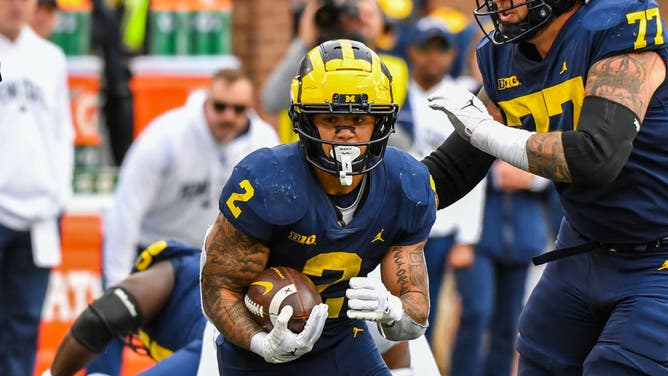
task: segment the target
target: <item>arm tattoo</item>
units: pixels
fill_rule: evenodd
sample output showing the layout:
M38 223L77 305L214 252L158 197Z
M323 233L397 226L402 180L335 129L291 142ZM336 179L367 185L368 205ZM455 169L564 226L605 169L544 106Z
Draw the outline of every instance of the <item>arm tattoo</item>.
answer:
M206 241L206 262L202 270L201 285L203 308L207 315L224 336L234 344L248 348L252 335L262 330L251 317L242 300L245 290L259 272L265 268L269 258L269 248L250 238L230 224L220 213Z
M391 280L387 285L389 291L398 296L402 301L405 313L416 322L421 323L427 322L429 308L428 281L427 273L423 250L425 242L404 246L392 246L388 252L392 261L391 268L392 272Z
M661 74L661 78L657 80L658 65L662 64L657 53L651 52L642 54L635 53L610 57L597 62L590 68L585 89L585 96L599 96L616 102L625 106L642 118L645 113L651 97L658 84L665 74ZM538 133L529 138L526 147L530 172L560 182L571 182L571 177L564 153L561 137L561 132L549 132L547 133Z
M614 56L598 61L589 70L584 95L599 96L624 105L643 119L651 98L657 86L657 73L661 72L663 64L657 52L646 52L644 53L633 53Z
M526 146L526 150L529 163L529 172L555 181L564 182L571 182L570 172L565 158L561 136L561 132L537 133L531 136L527 141Z

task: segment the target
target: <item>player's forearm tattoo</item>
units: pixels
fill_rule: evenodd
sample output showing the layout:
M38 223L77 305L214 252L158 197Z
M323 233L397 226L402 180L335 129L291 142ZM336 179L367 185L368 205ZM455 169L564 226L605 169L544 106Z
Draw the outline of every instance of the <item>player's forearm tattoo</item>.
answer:
M642 119L645 114L650 99L655 89L650 76L656 70L657 64L663 64L658 54L654 52L647 52L643 53L632 53L610 57L597 62L589 69L585 91L586 95L600 96L621 104L627 107Z
M404 311L415 321L421 323L426 323L428 314L429 301L428 296L428 281L426 267L423 250L424 242L408 246L394 246L390 250L396 273L395 277L399 287L399 295L403 303Z
M261 330L250 316L242 301L243 292L257 274L265 268L269 254L268 248L250 238L238 230L220 214L207 240L206 251L207 260L202 272L201 285L204 309L207 315L228 340L240 346L248 347L250 338L255 333Z
M561 132L537 133L533 135L527 140L526 149L529 165L529 172L555 181L564 182L571 182L571 177L565 157L561 137Z

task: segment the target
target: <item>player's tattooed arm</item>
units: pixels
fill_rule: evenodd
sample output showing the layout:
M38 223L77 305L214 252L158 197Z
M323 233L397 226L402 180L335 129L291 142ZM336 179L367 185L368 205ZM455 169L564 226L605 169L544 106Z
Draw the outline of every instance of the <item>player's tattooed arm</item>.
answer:
M416 244L401 246L392 246L386 255L381 265L381 271L383 278L383 282L390 292L401 299L404 312L415 322L421 324L427 324L429 308L428 278L423 249L426 242L421 242Z
M538 133L534 134L527 140L526 149L529 165L529 172L559 182L571 182L571 177L564 151L561 132L555 131L556 132Z
M637 115L639 119L643 119L649 105L652 95L665 78L665 66L657 52L642 52L614 56L597 61L589 70L585 90L585 96L601 97L625 106ZM560 182L572 182L572 177L565 157L561 132L535 133L528 140L526 146L530 172Z
M664 80L666 76L666 67L660 56L653 51L638 53L632 53L605 58L597 62L589 69L585 92L585 96L596 96L605 98L623 105L636 114L638 118L643 119L647 110L651 98L657 88Z
M217 219L208 236L205 247L206 255L206 262L202 269L201 286L203 307L206 314L225 337L229 341L237 345L249 349L251 336L263 330L253 320L243 302L243 294L247 287L258 274L265 269L269 256L269 248L250 238L233 226L223 215L219 214Z

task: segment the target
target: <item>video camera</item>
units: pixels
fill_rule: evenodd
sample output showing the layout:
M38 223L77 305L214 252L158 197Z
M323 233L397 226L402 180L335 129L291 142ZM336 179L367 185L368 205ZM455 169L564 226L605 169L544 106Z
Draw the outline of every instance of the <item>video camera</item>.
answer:
M327 40L333 39L346 38L363 41L360 34L356 33L351 34L346 32L342 29L340 20L342 15L346 15L355 18L359 16L359 10L356 0L321 0L321 5L316 12L314 16L314 21L320 32L318 44ZM293 32L298 34L298 26L305 4L301 3L293 7L294 17Z

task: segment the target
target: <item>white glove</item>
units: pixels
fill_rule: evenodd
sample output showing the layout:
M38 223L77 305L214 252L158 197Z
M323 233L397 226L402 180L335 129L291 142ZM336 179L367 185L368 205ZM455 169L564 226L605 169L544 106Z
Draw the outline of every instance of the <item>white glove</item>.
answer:
M252 337L250 347L252 351L261 356L269 363L283 363L292 361L309 352L319 338L323 330L328 313L328 307L325 303L320 303L313 308L305 325L303 330L298 335L287 328L288 322L293 314L293 310L291 306L286 306L280 311L273 328L269 333L263 332L257 333Z
M428 98L428 105L433 109L443 111L447 115L455 130L460 136L469 142L477 127L482 123L489 121L495 122L488 112L485 105L473 94L461 86L448 84Z
M379 279L364 277L352 277L349 282L350 288L346 290L346 297L349 299L348 304L349 309L347 312L348 317L354 319L360 319L374 321L382 324L389 325L401 319L404 311L401 300L397 297L391 294Z

